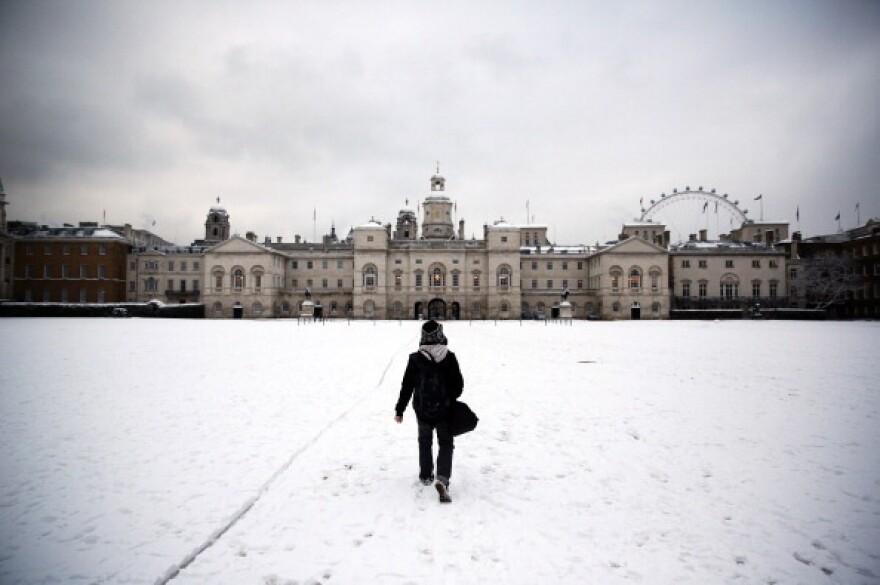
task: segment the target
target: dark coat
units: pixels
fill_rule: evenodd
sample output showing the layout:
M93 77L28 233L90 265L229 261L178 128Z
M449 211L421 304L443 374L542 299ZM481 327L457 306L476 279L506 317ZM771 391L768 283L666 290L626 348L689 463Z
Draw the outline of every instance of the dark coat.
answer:
M431 361L425 355L418 351L409 355L409 359L402 382L398 401L395 408L397 416L402 416L421 378L421 371ZM463 379L457 359L453 351L448 351L446 357L439 363L445 381L447 393L451 402L461 396L463 389ZM416 416L421 415L416 409ZM417 407L415 401L413 407Z

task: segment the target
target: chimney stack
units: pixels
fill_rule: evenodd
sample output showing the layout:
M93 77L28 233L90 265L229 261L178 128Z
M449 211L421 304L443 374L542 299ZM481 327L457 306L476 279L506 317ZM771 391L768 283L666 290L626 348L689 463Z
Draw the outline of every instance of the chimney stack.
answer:
M464 241L465 237L465 222L463 219L459 221L459 239Z
M703 229L699 230L699 238L701 242L706 242L707 240L707 231L706 229Z

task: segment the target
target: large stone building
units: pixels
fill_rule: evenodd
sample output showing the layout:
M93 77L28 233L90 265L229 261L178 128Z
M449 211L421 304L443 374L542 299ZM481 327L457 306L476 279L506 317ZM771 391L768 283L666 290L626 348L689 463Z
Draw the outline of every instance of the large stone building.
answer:
M223 220L229 218L225 210L215 206L209 211L204 244L216 236L223 240L203 250L202 296L208 318L296 317L307 296L314 302L319 316L365 318L515 319L536 315L556 316L564 290L577 319L595 315L606 319L661 318L669 317L668 252L664 247L640 240L626 241L600 249L588 246L552 246L546 237L547 226L514 226L502 220L483 226L482 239L465 239L464 220L454 225L452 201L446 192L446 179L437 173L429 179L430 190L423 203L421 226L415 209L400 209L394 225L371 220L355 228L343 242L332 232L319 243L270 241L258 242L256 236L224 238ZM156 274L128 273L133 294L140 295L148 279L175 281L173 276L164 272L170 262L179 268L181 256L155 258L170 251L138 251L130 265L142 270L149 261Z

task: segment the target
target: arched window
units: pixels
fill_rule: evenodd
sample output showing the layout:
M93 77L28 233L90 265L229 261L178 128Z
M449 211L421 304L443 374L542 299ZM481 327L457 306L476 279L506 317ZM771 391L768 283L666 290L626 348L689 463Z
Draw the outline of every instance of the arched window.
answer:
M257 302L254 302L252 306L252 310L254 315L258 316L262 314L263 308L261 303Z
M290 312L290 305L288 301L284 301L281 305L281 313L286 314Z
M623 274L622 269L618 266L612 266L609 272L611 279L611 287L612 291L618 291L620 287L620 281Z
M363 274L363 286L370 288L377 286L377 270L375 266L371 264L369 264L364 267Z
M155 292L158 287L158 283L157 279L151 277L146 279L145 284L145 290L149 292Z
M655 302L653 303L652 304L652 313L657 314L659 314L661 306L660 302Z
M374 314L375 310L375 304L373 300L369 300L364 303L364 313L367 318L372 318Z
M253 285L256 292L260 292L262 288L262 280L264 273L264 269L260 266L255 266L251 268L251 275L253 278Z
M245 285L245 278L244 269L238 268L233 271L232 276L232 285L234 290L239 292L243 290Z
M440 267L435 267L432 272L432 278L431 283L433 287L443 287L445 280L445 275Z
M620 312L621 306L622 305L618 302L614 302L612 306L613 312L616 312L614 313Z
M222 312L222 303L216 301L213 305L213 311L214 315L218 316L223 313Z
M629 289L634 290L641 288L641 270L636 267L632 267L629 272L627 285Z
M662 271L659 266L652 266L649 270L649 274L651 281L651 288L652 292L659 292L660 286L660 279L662 275Z
M498 287L503 288L508 288L510 284L510 279L511 271L509 267L505 265L499 267L497 275L497 283Z
M502 302L500 305L500 310L502 314L505 314L509 312L509 304L506 302Z
M721 295L724 299L729 300L738 299L738 288L739 280L736 275L729 273L723 276L721 280Z

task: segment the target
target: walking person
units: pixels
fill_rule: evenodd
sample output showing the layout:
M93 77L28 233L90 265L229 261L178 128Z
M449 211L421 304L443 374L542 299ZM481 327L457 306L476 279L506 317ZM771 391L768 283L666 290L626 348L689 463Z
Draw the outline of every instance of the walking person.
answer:
M448 342L439 323L430 319L422 326L419 350L411 354L402 381L399 398L395 408L395 422L401 423L405 409L412 397L418 425L419 465L419 478L423 485L429 485L435 481L433 454L433 435L436 430L438 445L435 487L442 503L451 502L449 490L454 443L449 418L452 403L463 393L463 380L456 356L447 346Z

